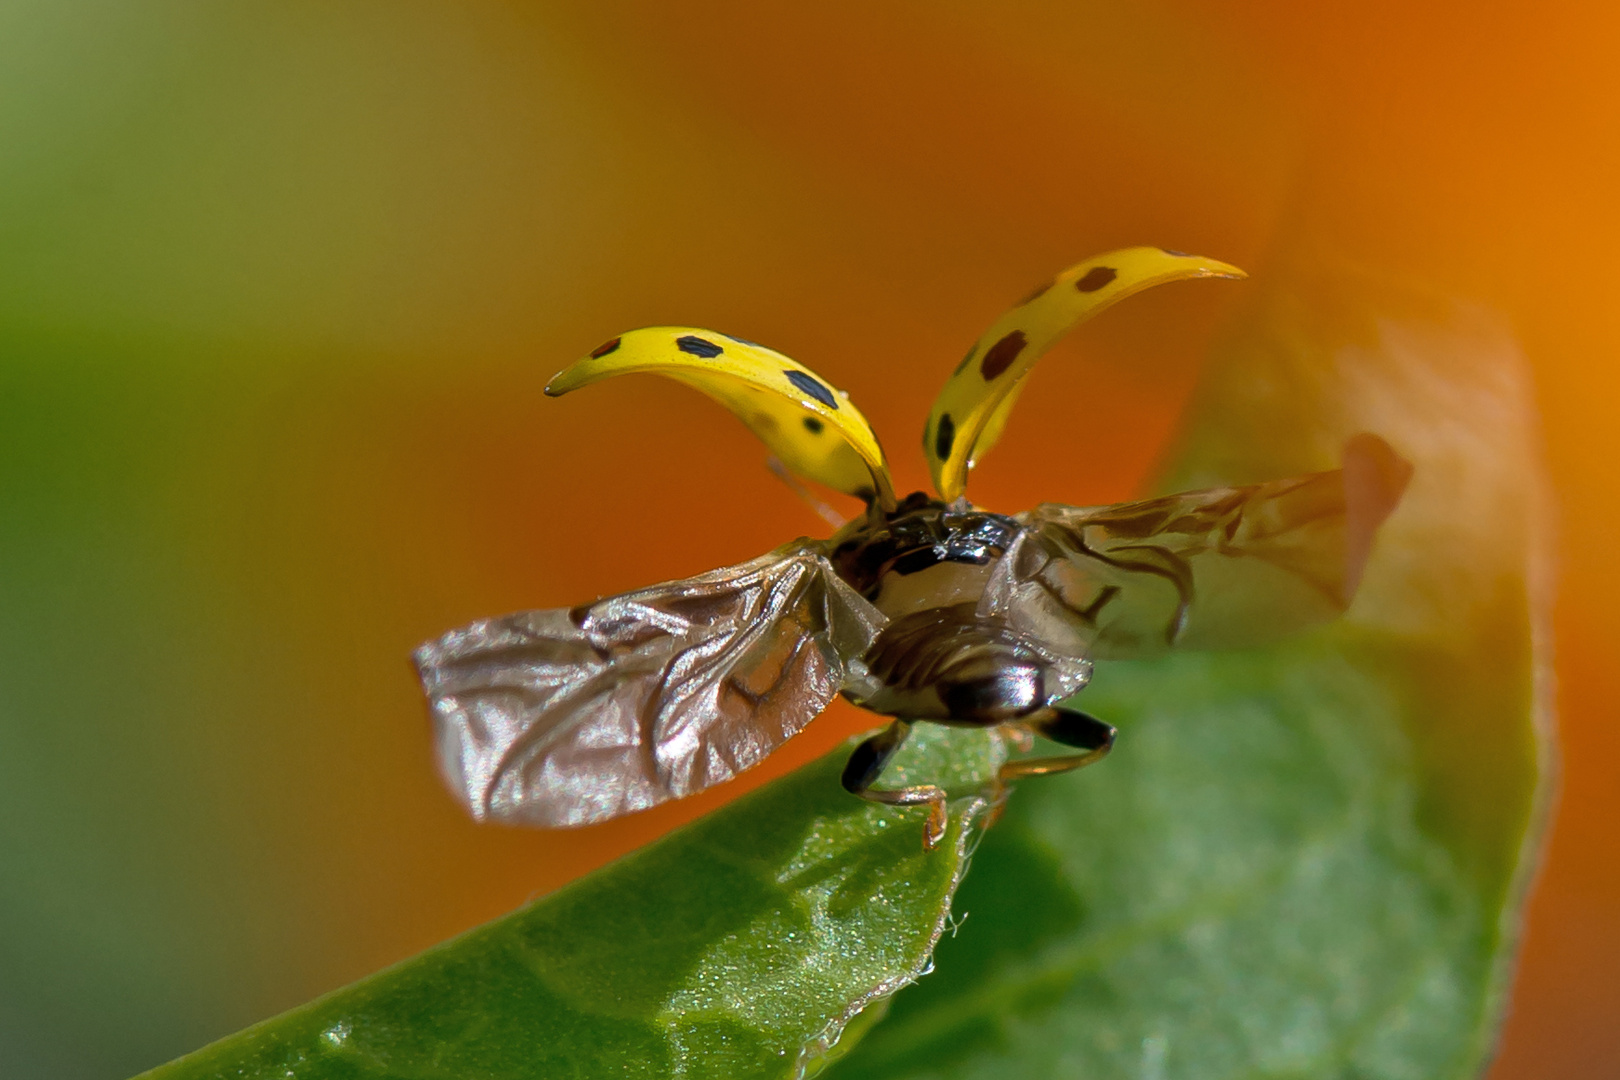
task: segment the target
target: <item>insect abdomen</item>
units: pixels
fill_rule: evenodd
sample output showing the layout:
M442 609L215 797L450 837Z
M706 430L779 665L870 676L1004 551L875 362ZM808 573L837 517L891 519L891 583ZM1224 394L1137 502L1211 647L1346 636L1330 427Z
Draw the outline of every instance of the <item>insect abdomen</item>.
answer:
M966 603L915 611L888 624L864 657L873 690L857 700L863 707L879 713L907 718L991 725L1025 716L1048 703L1044 660L1027 640L999 619L977 615L974 604Z

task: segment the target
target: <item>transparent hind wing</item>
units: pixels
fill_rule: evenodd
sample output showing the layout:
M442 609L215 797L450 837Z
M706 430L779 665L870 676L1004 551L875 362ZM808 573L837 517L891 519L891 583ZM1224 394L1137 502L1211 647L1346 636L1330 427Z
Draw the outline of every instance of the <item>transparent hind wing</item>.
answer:
M1270 642L1340 615L1353 599L1378 526L1395 507L1410 476L1410 466L1379 437L1363 434L1349 440L1342 469L1247 486L1211 489L1104 507L1078 508L1046 503L1017 517L1026 529L987 590L986 605L1004 612L1029 633L1069 652L1082 651L1096 659L1127 659L1155 654L1170 648L1230 648Z
M743 564L566 609L535 611L479 621L422 646L413 654L431 705L440 769L449 787L477 819L546 827L575 826L613 818L704 790L753 766L820 714L849 678L848 662L861 656L886 620L839 578L814 542L800 542Z

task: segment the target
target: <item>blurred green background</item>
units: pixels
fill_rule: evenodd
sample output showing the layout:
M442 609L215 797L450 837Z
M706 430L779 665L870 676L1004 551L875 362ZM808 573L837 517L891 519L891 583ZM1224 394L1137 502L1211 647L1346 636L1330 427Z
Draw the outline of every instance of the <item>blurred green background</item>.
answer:
M1306 231L1358 258L1480 297L1514 322L1537 369L1564 539L1559 671L1566 743L1565 792L1498 1077L1584 1076L1620 1061L1620 879L1608 830L1620 805L1613 656L1620 580L1601 541L1616 528L1615 320L1607 253L1620 247L1617 17L1604 5L1321 4L1059 3L854 5L342 2L0 2L0 32L0 1076L112 1080L370 972L568 880L865 726L841 708L739 787L627 821L556 835L473 828L437 788L408 652L417 642L478 615L575 601L747 558L820 524L769 477L747 432L703 401L638 381L556 403L539 395L547 375L619 329L668 322L708 325L782 348L850 390L886 440L902 491L925 482L915 440L934 389L984 324L1048 273L1092 252L1144 241L1208 253L1264 273L1269 251ZM998 509L1126 497L1148 472L1235 293L1195 289L1133 300L1066 350L976 483L975 497Z

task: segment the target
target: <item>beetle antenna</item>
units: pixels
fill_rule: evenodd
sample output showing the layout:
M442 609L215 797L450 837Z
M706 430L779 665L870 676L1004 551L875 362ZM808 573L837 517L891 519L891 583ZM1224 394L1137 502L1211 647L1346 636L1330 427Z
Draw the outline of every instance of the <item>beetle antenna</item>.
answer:
M842 527L848 522L836 509L818 498L796 477L787 468L778 456L772 455L767 458L766 463L771 472L835 529Z

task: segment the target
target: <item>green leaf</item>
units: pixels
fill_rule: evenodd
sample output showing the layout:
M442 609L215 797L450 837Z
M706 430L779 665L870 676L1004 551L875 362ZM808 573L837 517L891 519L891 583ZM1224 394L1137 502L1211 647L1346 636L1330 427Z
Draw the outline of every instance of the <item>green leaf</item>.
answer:
M986 807L980 790L1002 760L1001 741L990 732L919 728L896 762L895 781L927 777L955 794L947 840L932 854L921 851L922 811L879 807L851 798L837 782L848 749L806 767L544 899L365 980L144 1074L150 1080L409 1077L413 1080L624 1077L789 1077L818 1064L853 1017L907 983L925 971Z
M1545 662L1539 526L1543 516L1530 388L1510 339L1484 314L1362 275L1283 268L1266 275L1275 285L1211 366L1167 491L1330 468L1345 437L1362 429L1383 434L1417 466L1406 500L1385 527L1356 604L1345 620L1277 649L1103 665L1079 702L1121 728L1112 757L1074 778L1022 783L957 897L964 930L940 944L937 973L897 996L889 1015L834 1071L838 1078L1180 1077L1464 1078L1480 1070L1500 1016L1529 859L1543 813Z

